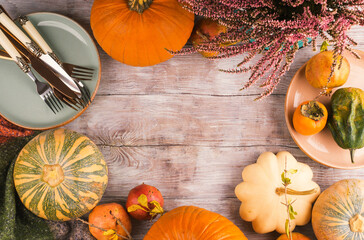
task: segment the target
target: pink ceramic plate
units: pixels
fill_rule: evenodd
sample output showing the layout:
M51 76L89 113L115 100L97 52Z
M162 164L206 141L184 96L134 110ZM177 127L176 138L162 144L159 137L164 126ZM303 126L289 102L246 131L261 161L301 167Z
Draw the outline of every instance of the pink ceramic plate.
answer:
M349 150L341 149L336 143L327 127L318 134L310 136L305 136L298 133L293 129L292 119L295 108L304 101L314 99L319 94L320 90L312 87L305 78L305 64L295 74L287 91L285 103L285 117L287 126L293 139L302 151L312 159L324 165L335 168L348 169L352 169L364 167L364 148L355 151L355 163L351 164ZM349 61L351 69L348 81L341 87L356 87L364 90L364 52L357 50L356 51L361 57L361 59L357 59L350 54L345 54L345 55ZM321 102L329 109L330 99L331 98L323 96L318 100Z

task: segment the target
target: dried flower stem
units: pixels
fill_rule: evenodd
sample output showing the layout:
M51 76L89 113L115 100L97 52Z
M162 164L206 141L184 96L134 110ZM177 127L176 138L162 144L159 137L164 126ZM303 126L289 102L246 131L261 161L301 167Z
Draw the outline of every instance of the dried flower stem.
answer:
M90 223L80 218L76 218L76 220L81 221L81 222L86 224L90 226L98 229L104 232L107 232L108 230L109 229L105 229ZM131 236L129 237L125 237L125 236L118 234L115 230L115 234L119 237L123 239L130 240L132 240ZM126 231L128 235L129 236L128 231ZM121 226L123 226L122 224Z
M124 225L120 220L121 219L118 219L110 210L110 213L112 216L117 222L117 224L119 224L121 226L128 236L128 238L129 240L133 240L132 236L131 235Z

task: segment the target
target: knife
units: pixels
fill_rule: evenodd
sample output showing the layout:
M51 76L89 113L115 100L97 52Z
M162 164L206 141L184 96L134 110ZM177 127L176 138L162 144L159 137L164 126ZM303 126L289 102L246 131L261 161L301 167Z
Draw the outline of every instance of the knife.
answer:
M30 67L27 62L21 55L13 45L1 29L0 30L0 44L3 48L7 50L11 58L21 69L37 86L37 91L42 100L46 103L51 110L56 114L55 110L53 109L52 104L48 101L46 96L44 96L45 91L42 91L42 89L39 89L38 80L34 75Z
M11 60L13 60L11 57L5 50L1 49L0 50L0 59Z
M12 60L24 71L22 72L28 73L30 70L30 68L27 63L21 55L11 43L9 39L6 36L0 28L0 44L3 48L7 50L8 53L11 61Z
M11 19L4 10L2 6L0 6L0 23L4 25L16 38L34 54L61 76L63 77L59 78L73 91L77 94L77 96L81 97L81 91L71 77L67 73L48 52L44 52L22 31ZM39 39L39 32L37 36ZM29 26L29 24L26 25ZM34 26L33 27L35 30Z
M33 54L21 43L16 40L15 36L10 33L4 26L0 25L0 29L2 29L7 38L8 38L13 46L24 55L27 57L30 63L34 69L36 71L50 84L66 96L70 98L77 98L77 94L73 91L62 81L59 78L52 70Z

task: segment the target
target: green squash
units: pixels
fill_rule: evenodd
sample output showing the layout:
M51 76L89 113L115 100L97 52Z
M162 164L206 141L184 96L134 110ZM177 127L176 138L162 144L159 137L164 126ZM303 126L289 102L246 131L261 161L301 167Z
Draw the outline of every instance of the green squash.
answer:
M332 113L329 119L328 126L336 142L341 148L350 150L351 160L354 164L354 153L355 149L359 149L364 147L364 93L361 89L357 88L350 88L342 88L337 90L332 96L331 101Z
M15 187L20 198L25 207L39 217L50 220L65 221L82 216L95 207L100 200L106 188L108 181L108 170L102 154L98 148L88 137L73 131L65 129L48 130L40 134L30 141L22 150L19 154L15 163L13 176Z

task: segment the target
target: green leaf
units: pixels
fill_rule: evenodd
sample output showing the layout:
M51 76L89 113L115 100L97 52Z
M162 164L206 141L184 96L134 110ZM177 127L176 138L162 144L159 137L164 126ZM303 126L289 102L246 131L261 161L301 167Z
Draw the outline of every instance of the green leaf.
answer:
M323 52L328 50L329 43L325 40L322 44L320 48L320 52Z
M111 229L108 230L103 232L103 235L106 236L114 235L116 233L115 230Z
M286 173L284 172L282 172L281 177L282 181L285 187L286 186L290 184L291 184L291 179L286 177Z
M137 205L133 205L127 208L127 210L129 213L132 212L139 210L144 210L142 211L148 212L148 210L147 210L141 206L136 204Z
M285 231L287 235L287 237L290 237L289 220L287 219L286 218L285 227Z
M105 236L110 236L110 238L108 239L113 240L118 240L118 237L115 230L111 229L110 230L104 231L103 234Z
M293 205L289 205L289 215L290 219L295 219L295 215L297 215L297 212L295 212L292 206Z
M163 208L160 206L159 202L158 202L154 200L150 202L150 203L154 204L155 207L151 210L151 213L163 214L164 212Z
M291 169L287 171L288 173L293 174L297 173L298 170L296 169Z
M139 204L149 210L148 201L147 196L145 194L141 194L138 198L138 202L141 203Z

